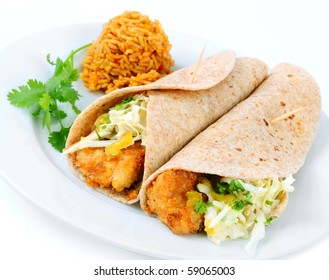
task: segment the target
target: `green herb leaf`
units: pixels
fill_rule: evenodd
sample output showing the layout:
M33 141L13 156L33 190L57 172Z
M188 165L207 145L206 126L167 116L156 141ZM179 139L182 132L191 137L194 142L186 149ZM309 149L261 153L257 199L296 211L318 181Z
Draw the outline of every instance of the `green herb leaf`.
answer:
M8 93L7 97L11 104L22 108L30 108L37 105L39 102L39 100L46 91L46 89L45 84L39 81L30 79L29 81L28 79L27 85L19 86L18 89L13 89L12 92Z
M32 112L32 116L36 117L37 116L40 114L42 109L40 105L38 105L36 109Z
M125 104L127 104L134 99L133 98L132 96L130 97L129 97L123 100L117 105L111 108L111 110L119 110L123 108Z
M232 180L229 185L229 190L231 194L237 193L238 195L241 192L245 191L245 190L241 183L237 180Z
M67 117L67 113L65 111L61 110L57 110L56 112L56 116L58 120L62 120L66 118Z
M52 61L50 57L50 53L48 53L46 57L48 63L54 66L56 65L55 62Z
M241 183L237 180L231 180L229 184L225 182L217 183L214 187L214 191L219 194L232 194L236 196L238 194L245 191L245 190Z
M60 86L62 82L73 82L77 80L78 80L79 75L78 73L78 69L74 68L73 64L70 63L70 61L64 61L64 62L59 58L57 58L56 63L55 71L53 77L50 78L46 84L47 89L50 91L55 89Z
M273 216L265 219L267 220L263 223L266 225L272 224L271 223L272 221L277 218L277 216Z
M253 205L253 203L249 200L244 200L245 205Z
M38 102L41 108L42 109L48 111L49 111L50 107L51 98L49 94L47 93L45 93L42 95L43 96L39 98L39 102Z
M247 199L250 199L252 196L250 192L251 191L247 191L244 195Z
M76 102L80 97L78 93L73 87L72 83L78 80L79 76L78 69L74 67L73 62L74 55L80 51L90 46L90 44L81 47L70 53L70 54L64 61L59 58L57 58L55 62L51 61L49 53L47 56L47 62L55 67L53 76L45 83L31 78L25 85L20 86L8 93L7 98L12 105L23 108L33 108L32 115L36 117L42 115L42 127L46 127L48 130L50 135L48 138L49 143L58 151L62 151L65 145L69 129L63 126L62 121L66 118L68 114L59 108L57 103L69 103L76 114L80 114L80 110L76 107ZM51 132L51 124L60 125L60 130Z
M273 201L267 200L264 202L269 205L272 205L273 203Z
M237 211L241 211L245 206L245 205L244 201L238 200L234 200L229 203L229 204L232 208L233 209Z
M43 120L42 123L42 127L47 127L49 134L51 131L51 126L50 128L51 119L51 115L49 111L46 111L44 114Z
M60 91L60 96L58 95L58 91L56 96L60 102L70 102L74 103L75 101L79 100L80 95L78 93L72 86L72 83L70 82L64 82L64 80L61 84ZM63 98L60 98L61 97Z
M51 132L49 138L48 136L48 141L52 146L53 147L60 152L65 148L65 145L70 128L62 127L60 131L55 131Z
M220 183L218 182L214 187L214 191L218 194L227 194L228 192L229 184L225 182Z
M194 211L199 214L205 214L207 212L208 204L202 200L199 200L199 202L198 200L194 206Z

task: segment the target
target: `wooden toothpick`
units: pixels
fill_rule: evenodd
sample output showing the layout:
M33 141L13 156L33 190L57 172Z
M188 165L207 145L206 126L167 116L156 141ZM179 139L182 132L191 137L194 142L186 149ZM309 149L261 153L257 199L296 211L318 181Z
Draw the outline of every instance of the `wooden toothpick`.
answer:
M301 107L297 109L284 114L281 116L271 120L271 122L272 124L283 119L285 119L293 115L298 112L307 108L307 106L303 106L305 107Z
M198 69L202 60L206 45L204 45L204 46L201 53L199 57L196 65L192 76L191 81L190 83L192 84L193 83Z

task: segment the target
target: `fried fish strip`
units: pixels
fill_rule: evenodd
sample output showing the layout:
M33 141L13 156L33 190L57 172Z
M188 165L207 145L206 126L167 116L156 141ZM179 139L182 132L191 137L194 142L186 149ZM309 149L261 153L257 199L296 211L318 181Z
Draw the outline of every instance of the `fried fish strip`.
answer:
M199 214L194 211L192 206L187 206L187 198L186 194L188 191L195 190L198 180L199 175L195 173L181 170L168 170L158 176L156 180L147 188L148 206L150 211L157 215L159 219L171 229L175 234L192 234L200 231L204 228L203 223L204 220L203 215Z
M141 179L143 172L145 152L145 147L141 145L140 140L134 144L124 149L122 149L120 154L116 156L107 155L104 148L88 148L82 149L76 152L75 163L78 168L79 168L86 178L86 183L90 186L96 188L112 188L119 192L131 187L135 182Z

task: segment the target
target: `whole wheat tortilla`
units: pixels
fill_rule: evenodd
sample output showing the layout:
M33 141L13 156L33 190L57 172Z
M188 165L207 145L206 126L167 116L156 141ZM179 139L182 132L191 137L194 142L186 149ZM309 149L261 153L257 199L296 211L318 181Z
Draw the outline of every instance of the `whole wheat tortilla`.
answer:
M199 90L204 90L213 87L223 81L231 72L235 66L236 58L235 53L230 50L226 50L200 61L201 62L178 70L152 83L141 86L134 86L118 89L110 93L112 95L134 93L142 90L146 91L160 89L175 89L190 90L194 91Z
M266 65L258 59L246 58L238 58L233 69L223 81L211 88L204 90L196 91L174 90L154 90L146 92L149 97L147 109L147 137L143 181L145 180L179 150L200 132L226 113L234 106L247 97L262 81L266 76L268 70ZM116 104L125 98L134 94L131 92L118 91L114 94L106 95L97 100L81 113L72 126L67 140L66 147L69 147L76 142L82 137L87 135L92 131L95 121L100 114L107 112L110 107ZM112 189L98 189L119 201L130 203L136 202L139 198L127 200L123 193L116 192ZM74 154L68 154L68 160L75 173L84 181L83 175L74 164ZM138 87L143 91L144 87ZM221 67L219 62L217 67Z
M146 190L161 173L170 169L178 169L207 174L250 180L254 180L277 177L284 177L295 174L302 166L313 141L318 128L321 104L320 91L313 77L300 67L287 64L281 64L274 68L272 72L250 97L240 103L228 113L197 136L192 141L145 181L140 192L141 207L150 214L147 205L147 194ZM288 197L287 195L282 198L282 202L275 211L278 216L284 210ZM276 118L300 108L304 108L284 119L273 122Z
M167 161L179 150L191 140L200 132L226 113L237 104L249 96L254 89L261 83L266 76L268 70L266 65L259 60L251 58L237 58L236 64L229 76L223 81L210 89L199 91L165 90L166 91L148 91L149 99L147 113L147 146L145 159L144 180L148 178L151 174Z
M80 140L81 136L85 136L89 134L90 130L98 116L108 111L108 109L118 103L122 100L137 93L151 90L166 89L202 90L210 88L222 82L232 71L236 63L236 57L234 52L228 49L227 51L223 51L205 59L197 66L196 64L182 68L150 84L139 86L126 87L112 91L109 95L106 95L98 99L87 107L77 118L71 128L66 144L66 148ZM191 83L191 78L196 70L196 74L193 83Z

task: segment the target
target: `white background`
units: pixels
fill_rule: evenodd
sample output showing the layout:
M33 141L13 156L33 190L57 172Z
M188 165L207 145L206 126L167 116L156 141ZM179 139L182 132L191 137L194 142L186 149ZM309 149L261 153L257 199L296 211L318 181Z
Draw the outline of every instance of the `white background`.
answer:
M137 10L150 16L151 19L158 19L164 27L197 35L211 40L236 50L240 50L249 56L255 56L267 62L270 66L285 61L302 66L312 74L319 83L323 99L323 110L329 115L329 72L327 68L329 64L329 10L325 0L301 1L278 0L274 1L236 1L232 0L220 1L185 1L181 0L171 1L150 1L70 0L43 1L33 0L0 0L0 50L15 41L30 34L50 28L74 23L97 22L104 22L126 10ZM65 259L86 260L107 259L135 260L152 258L124 250L72 227L51 216L28 201L0 178L0 264L10 266L28 261L37 262L54 262ZM325 257L329 248L329 238L325 239L284 258L316 263Z

